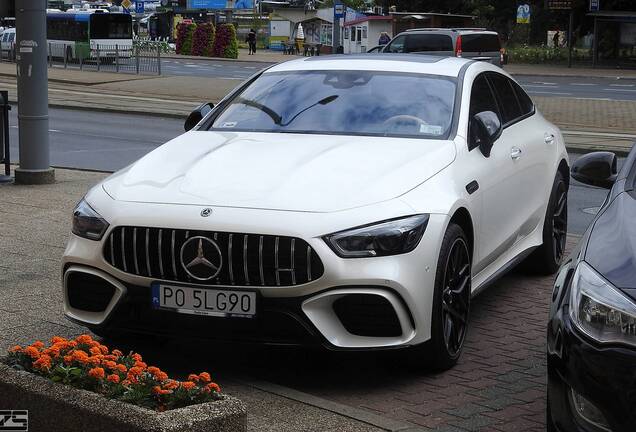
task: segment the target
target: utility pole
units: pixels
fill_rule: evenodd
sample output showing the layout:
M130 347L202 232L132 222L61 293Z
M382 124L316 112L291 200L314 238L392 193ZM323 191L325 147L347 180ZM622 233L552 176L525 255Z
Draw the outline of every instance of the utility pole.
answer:
M340 45L340 18L344 17L345 10L344 5L341 1L336 0L334 3L334 14L333 23L332 46L332 54L338 53L338 49Z
M16 5L16 34L17 38L16 49L18 103L19 151L20 166L15 171L15 183L30 184L46 184L55 182L55 172L50 166L48 99L47 43L46 34L46 0L20 0Z

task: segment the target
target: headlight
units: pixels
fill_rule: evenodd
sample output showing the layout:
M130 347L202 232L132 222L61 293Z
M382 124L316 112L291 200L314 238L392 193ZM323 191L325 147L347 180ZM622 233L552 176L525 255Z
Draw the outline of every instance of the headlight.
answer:
M422 214L371 224L343 231L325 236L324 239L337 255L345 258L386 256L406 253L412 251L418 244L426 228L429 218L428 214Z
M607 281L585 262L581 262L578 266L573 278L571 290L570 305L570 315L573 321L579 329L592 338L602 343L621 343L636 346L636 304Z
M77 235L92 240L100 240L105 232L109 225L83 198L75 208L73 213L72 232Z

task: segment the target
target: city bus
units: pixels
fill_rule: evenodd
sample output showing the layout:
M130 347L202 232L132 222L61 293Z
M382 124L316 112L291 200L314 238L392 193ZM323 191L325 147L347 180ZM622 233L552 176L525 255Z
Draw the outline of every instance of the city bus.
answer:
M130 57L132 49L132 19L129 14L84 11L80 12L55 12L47 13L47 39L53 57L64 58L68 61L73 61L79 59L94 59L98 57L98 52L100 58L112 59L117 55L114 49L118 49L120 57Z

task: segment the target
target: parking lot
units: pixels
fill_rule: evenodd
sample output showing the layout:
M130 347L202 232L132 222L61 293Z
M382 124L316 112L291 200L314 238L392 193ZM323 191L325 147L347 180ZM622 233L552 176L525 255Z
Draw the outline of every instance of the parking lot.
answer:
M134 339L118 342L132 346L148 359L173 373L184 374L194 370L210 370L229 392L245 399L250 407L250 429L255 430L317 430L524 431L545 431L545 328L552 277L533 277L514 272L473 300L470 330L464 354L459 364L447 373L435 373L407 366L402 353L337 353L307 350L220 346L210 343L175 343L158 340ZM12 345L59 335L68 336L80 334L83 330L62 318L62 302L59 284L59 262L70 226L71 209L87 188L102 178L105 174L58 170L59 183L35 189L23 186L2 187L4 205L0 210L0 283L3 287L0 309L3 318L0 322L0 349L4 351ZM570 237L570 248L577 239Z

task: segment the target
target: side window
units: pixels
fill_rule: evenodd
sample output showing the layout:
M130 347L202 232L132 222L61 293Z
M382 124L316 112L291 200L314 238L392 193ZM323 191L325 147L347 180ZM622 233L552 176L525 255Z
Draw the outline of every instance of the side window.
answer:
M440 34L408 34L406 40L406 52L437 52L444 51L453 52L453 42L451 36Z
M522 115L526 115L534 111L534 105L531 99L528 95L516 82L512 81L512 85L515 91L518 100L521 107Z
M481 74L474 80L471 91L469 111L469 128L468 132L469 140L469 151L476 147L472 138L472 134L470 128L470 119L476 114L485 111L491 111L497 114L501 120L501 118L495 97L487 80L484 74Z
M522 110L514 90L512 86L512 82L505 76L497 73L489 73L489 79L495 92L500 105L504 124L511 122L522 116Z
M390 43L384 50L384 52L395 53L403 53L404 51L405 39L407 38L403 35L402 35L393 39Z

